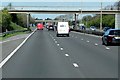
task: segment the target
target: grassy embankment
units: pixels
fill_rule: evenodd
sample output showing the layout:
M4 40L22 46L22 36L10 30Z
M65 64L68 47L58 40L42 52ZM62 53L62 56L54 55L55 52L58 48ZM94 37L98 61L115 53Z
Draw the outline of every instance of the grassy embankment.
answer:
M7 35L2 34L4 35L0 37L0 40L4 40L5 39L13 36L22 34L26 34L28 32L13 32L15 33L5 34ZM16 23L11 22L10 26L14 29L12 30L27 30L27 28L24 28L20 26L15 24Z

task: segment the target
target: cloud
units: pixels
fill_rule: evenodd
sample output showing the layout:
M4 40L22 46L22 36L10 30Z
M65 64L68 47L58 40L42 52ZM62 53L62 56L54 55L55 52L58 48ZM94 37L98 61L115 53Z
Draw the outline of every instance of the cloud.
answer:
M1 0L1 2L82 2L80 1L85 2L102 2L100 1L105 2L115 2L120 1L120 0Z

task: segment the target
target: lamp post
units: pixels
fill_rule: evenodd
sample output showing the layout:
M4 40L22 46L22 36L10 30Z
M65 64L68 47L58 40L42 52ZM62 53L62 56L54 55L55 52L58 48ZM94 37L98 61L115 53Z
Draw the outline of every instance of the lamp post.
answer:
M100 30L102 30L102 1L101 3L101 9L100 20Z

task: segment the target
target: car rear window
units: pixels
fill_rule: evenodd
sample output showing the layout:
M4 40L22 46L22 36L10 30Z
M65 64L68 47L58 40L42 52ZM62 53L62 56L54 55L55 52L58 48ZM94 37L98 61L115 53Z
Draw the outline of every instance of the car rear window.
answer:
M51 27L53 27L53 25L48 26Z
M120 30L112 30L111 32L110 30L110 35L120 35Z
M67 27L64 25L60 25L60 27Z

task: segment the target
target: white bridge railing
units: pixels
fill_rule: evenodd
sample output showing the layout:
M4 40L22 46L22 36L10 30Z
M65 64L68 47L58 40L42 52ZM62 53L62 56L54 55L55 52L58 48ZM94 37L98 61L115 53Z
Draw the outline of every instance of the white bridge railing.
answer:
M101 10L101 6L11 6L13 7L8 7L9 10L81 10L79 11L84 10ZM119 8L117 7L112 7L106 8L108 7L103 6L102 10L118 10L119 9L120 11L120 6ZM2 6L1 5L0 9L6 8Z

